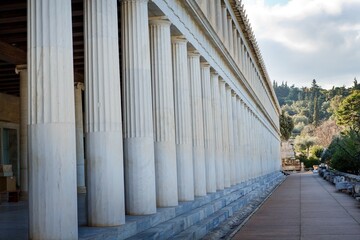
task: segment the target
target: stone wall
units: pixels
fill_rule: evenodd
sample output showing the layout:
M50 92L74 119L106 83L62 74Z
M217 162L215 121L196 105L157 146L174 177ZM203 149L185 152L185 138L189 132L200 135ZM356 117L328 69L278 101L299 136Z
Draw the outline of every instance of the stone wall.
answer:
M19 97L11 95L0 93L0 121L16 123L20 123L20 110L19 112L20 106L20 102Z

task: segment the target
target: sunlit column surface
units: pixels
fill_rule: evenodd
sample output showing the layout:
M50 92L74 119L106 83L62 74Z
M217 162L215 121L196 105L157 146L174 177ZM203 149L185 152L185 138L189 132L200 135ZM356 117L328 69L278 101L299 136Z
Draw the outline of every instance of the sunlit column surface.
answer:
M175 131L173 82L171 52L170 21L161 16L150 20L149 30L150 32L150 47L151 65L153 108L154 123L155 159L156 186L157 206L162 207L176 206L178 203L177 178L176 159Z
M175 121L176 139L177 172L178 186L178 193L179 201L189 201L194 200L194 181L193 166L192 143L191 113L190 90L190 82L188 76L187 44L187 40L183 37L172 37L172 56L174 88Z
M122 89L123 93L124 131L124 153L126 193L126 213L134 215L152 214L156 212L156 197L155 176L154 153L154 138L152 104L151 79L148 16L148 0L121 0L121 7L122 65Z

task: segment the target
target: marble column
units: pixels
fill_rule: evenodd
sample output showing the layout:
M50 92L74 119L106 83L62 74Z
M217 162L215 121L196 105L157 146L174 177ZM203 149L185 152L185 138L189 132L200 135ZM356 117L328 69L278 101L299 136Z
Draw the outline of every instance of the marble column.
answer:
M240 162L239 164L240 158L240 153L238 129L238 123L237 118L238 114L237 103L237 96L235 92L233 90L232 93L232 99L231 97L232 103L232 120L233 124L234 144L234 159L235 179L235 183L237 184L241 182L240 176L241 178L240 171Z
M244 129L243 134L244 132L243 138L244 158L245 166L244 168L245 172L244 177L245 175L245 180L249 180L250 176L250 166L251 162L249 156L249 150L250 132L249 130L250 128L248 124L248 109L245 103L244 103L242 107L243 113L243 125Z
M229 171L230 177L230 181L231 185L235 185L236 183L236 179L235 174L236 174L234 153L235 148L234 141L234 127L233 120L232 101L232 91L229 85L226 85L226 90L227 110L228 116L227 121L228 119L228 123L229 151L229 155L230 173Z
M80 193L86 193L85 178L85 170L84 143L84 137L83 116L83 112L82 93L84 90L84 84L79 82L75 84L74 90L75 100L75 117L76 139L76 152L77 174L77 192Z
M222 26L222 15L221 0L215 0L215 17L216 27L216 31L219 37L221 38L222 36L222 31L223 33Z
M228 24L227 9L225 4L221 5L222 21L222 29L223 31L222 36L223 42L226 48L230 47L229 46L228 31Z
M218 0L213 0L211 1L206 1L206 5L208 5L208 18L210 22L214 29L216 29L216 23L217 25L216 18L216 1Z
M195 51L191 52L188 52L188 66L190 85L191 107L192 133L193 153L194 175L194 188L195 196L206 196L206 170L205 159L204 138L203 119L202 96L201 87L200 64L200 54Z
M175 132L174 105L173 92L173 79L172 70L170 26L171 22L163 17L156 17L151 19L149 23L150 41L151 72L152 80L153 113L154 129L154 136L156 187L156 198L158 207L163 207L178 206L177 178L176 157Z
M124 159L125 163L126 203L126 210L128 214L137 215L152 214L156 212L156 198L155 175L154 150L154 136L152 106L151 80L150 59L149 35L148 18L148 0L121 0L121 14L122 18L121 22L122 50L122 82L124 118Z
M234 56L234 46L233 29L233 22L231 16L228 16L228 20L227 18L228 23L227 28L228 26L228 36L227 34L229 44L228 49L228 51L233 58Z
M231 180L230 161L230 157L229 136L228 114L227 98L225 82L224 80L220 78L219 90L220 92L220 100L221 104L220 105L221 109L222 135L223 156L224 174L224 187L226 188L231 186Z
M27 127L28 123L28 77L27 65L17 65L15 69L16 74L20 74L20 180L19 178L20 183L21 197L23 200L28 198L28 141L28 131Z
M203 118L204 134L205 160L206 168L206 191L209 193L216 192L216 177L215 154L215 133L212 102L211 89L212 91L210 77L210 65L205 62L201 62L201 75L202 97Z
M29 109L28 130L29 139L28 143L29 183L29 239L78 239L76 177L76 155L73 74L72 23L71 0L58 1L29 0L27 5L28 9L27 17L28 21L28 88Z
M240 156L239 154L240 162L240 166L239 164L240 170L240 177L241 182L244 182L245 180L245 169L244 171L245 165L245 159L244 134L245 129L243 117L244 117L243 108L243 100L239 98L238 99L237 103L238 111L238 121L237 119L238 124L238 128L239 144L239 150Z
M214 132L215 148L214 146L215 152L215 156L216 178L216 190L224 190L224 166L222 136L222 127L221 109L221 105L219 85L219 76L216 71L211 71L211 93L213 113L213 124Z
M184 37L180 36L178 37L172 37L172 59L173 69L174 91L175 121L175 135L176 145L177 167L178 193L179 201L190 201L194 200L194 180L193 167L192 144L191 114L190 91L190 84L188 76L187 47L187 41Z
M84 30L85 52L85 84L86 142L87 176L88 218L88 225L93 226L115 226L125 223L123 167L122 134L121 107L119 58L118 51L118 33L117 0L84 0Z

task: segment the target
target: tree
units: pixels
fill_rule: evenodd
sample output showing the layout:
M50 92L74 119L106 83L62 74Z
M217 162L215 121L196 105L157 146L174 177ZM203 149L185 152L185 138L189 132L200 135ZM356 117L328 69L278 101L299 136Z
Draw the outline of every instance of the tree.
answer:
M297 149L298 149L301 151L306 151L306 155L308 159L310 155L310 148L315 144L316 140L316 138L308 135L301 135L296 137L294 142Z
M355 174L360 174L360 135L353 131L349 131L346 135L340 136L333 140L331 144L324 155L324 160L330 160L330 166L335 169L344 172Z
M356 131L354 132L359 132L360 130L360 90L355 90L352 94L347 97L341 102L337 111L336 112L336 122L337 124L345 127L346 129Z
M310 155L315 158L320 159L323 153L324 149L324 148L318 145L315 145L311 147L310 151Z
M287 115L283 110L282 113L280 116L280 125L281 139L285 141L289 139L291 135L291 133L294 127L294 125L291 117Z
M317 139L317 144L324 147L328 147L331 143L335 137L340 135L340 129L336 124L335 120L332 120L330 119L325 121L314 130L314 135Z
M334 117L336 113L343 98L341 95L335 95L330 101L330 105L328 109L326 110L330 113L331 113Z
M313 123L315 127L318 126L319 122L319 112L318 103L318 99L317 95L315 95L314 102L313 101L314 106L313 119Z

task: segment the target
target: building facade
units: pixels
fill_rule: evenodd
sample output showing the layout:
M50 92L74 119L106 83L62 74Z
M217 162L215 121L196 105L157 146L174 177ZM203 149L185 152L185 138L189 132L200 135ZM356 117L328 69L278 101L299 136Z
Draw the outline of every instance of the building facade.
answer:
M87 206L88 226L105 227L126 224L125 215L154 215L159 207L175 207L182 201L189 201L280 170L279 106L257 44L241 2L236 0L83 0L70 1L29 0L0 3L0 10L26 9L25 20L26 28L14 27L19 35L28 33L25 40L17 42L3 21L0 28L7 29L7 38L0 42L0 48L6 49L0 56L3 66L16 67L17 88L9 87L0 79L1 92L10 95L19 96L20 153L18 183L23 195L29 198L29 230L31 239L74 239L78 237L77 209L77 193L87 193Z

